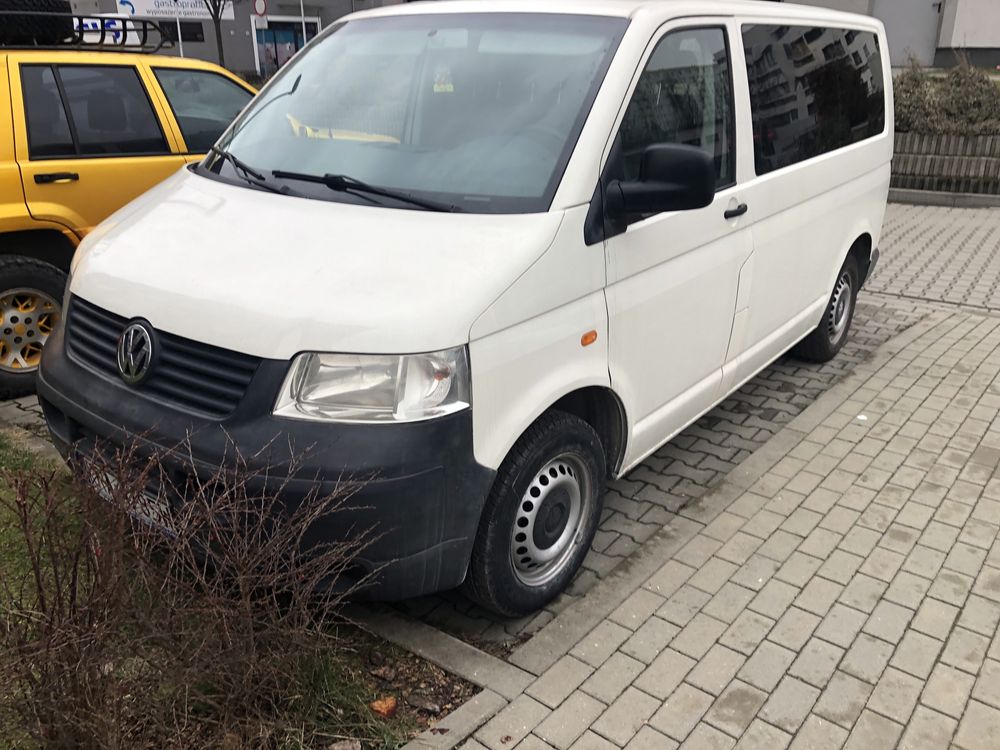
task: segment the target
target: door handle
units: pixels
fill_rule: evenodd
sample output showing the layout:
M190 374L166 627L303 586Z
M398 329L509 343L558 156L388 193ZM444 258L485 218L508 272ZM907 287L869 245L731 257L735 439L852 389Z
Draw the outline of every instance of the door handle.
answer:
M741 216L749 211L746 203L741 203L734 208L728 209L724 212L724 218L728 220Z
M34 175L34 180L36 184L46 184L66 182L79 181L79 174L74 172L56 172L54 173L41 173Z

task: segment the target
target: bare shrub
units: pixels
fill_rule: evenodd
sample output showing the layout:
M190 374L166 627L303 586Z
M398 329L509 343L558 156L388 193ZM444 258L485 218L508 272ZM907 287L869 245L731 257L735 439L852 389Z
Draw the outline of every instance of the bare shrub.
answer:
M935 104L935 84L931 77L913 60L907 70L896 76L894 81L895 121L896 129L902 132L938 132L942 126L940 122L941 115Z
M15 520L6 537L19 551L0 573L0 719L30 743L50 748L299 747L357 734L362 721L329 704L337 679L335 622L337 607L358 581L351 569L357 556L373 538L372 530L358 530L345 541L329 543L315 533L321 524L335 522L356 486L344 481L329 495L311 491L289 503L290 481L252 468L237 451L211 476L198 476L183 447L166 455L145 456L133 448L89 452L74 463L74 476L55 470L0 470L0 512ZM283 476L296 475L296 466L281 466Z
M949 70L940 86L938 98L943 116L953 132L976 134L1000 133L1000 86L991 79L985 72L966 63L957 66Z
M959 64L940 77L930 75L914 62L894 79L894 89L896 128L901 132L915 132L933 134L985 135L1000 134L1000 86L983 71L972 66L960 57Z

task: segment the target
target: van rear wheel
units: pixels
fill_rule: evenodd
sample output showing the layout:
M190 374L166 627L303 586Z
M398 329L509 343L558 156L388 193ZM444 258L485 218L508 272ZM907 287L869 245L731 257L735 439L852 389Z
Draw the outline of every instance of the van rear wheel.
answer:
M858 267L854 254L849 254L838 274L832 293L819 325L793 349L793 355L811 362L822 363L833 359L847 340L854 313L858 292L860 288Z
M56 267L36 259L19 256L0 257L0 399L4 400L26 395L34 391L36 375L44 344L59 322L62 315L61 304L67 276Z
M605 460L600 439L589 424L570 414L554 411L541 416L517 442L499 470L482 515L465 584L466 594L483 606L504 616L520 616L540 609L568 585L589 550L600 517Z

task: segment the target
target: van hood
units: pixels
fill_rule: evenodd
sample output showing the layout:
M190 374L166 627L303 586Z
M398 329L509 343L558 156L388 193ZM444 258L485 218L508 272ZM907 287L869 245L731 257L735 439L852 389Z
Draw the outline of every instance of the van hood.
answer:
M286 359L304 350L361 353L409 353L438 350L467 343L473 322L552 242L562 217L558 212L524 215L473 215L361 206L274 194L215 181L183 170L113 215L87 237L77 253L71 285L72 293L126 318L143 317L159 330L260 357Z

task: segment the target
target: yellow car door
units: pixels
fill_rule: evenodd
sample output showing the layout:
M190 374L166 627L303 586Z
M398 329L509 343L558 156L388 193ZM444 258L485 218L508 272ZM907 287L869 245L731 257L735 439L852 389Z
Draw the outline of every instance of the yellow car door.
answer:
M28 53L9 56L9 79L14 112L15 148L28 209L35 219L57 221L82 237L106 217L181 167L185 161L172 133L162 125L159 111L136 64L119 55L67 53L41 57Z

